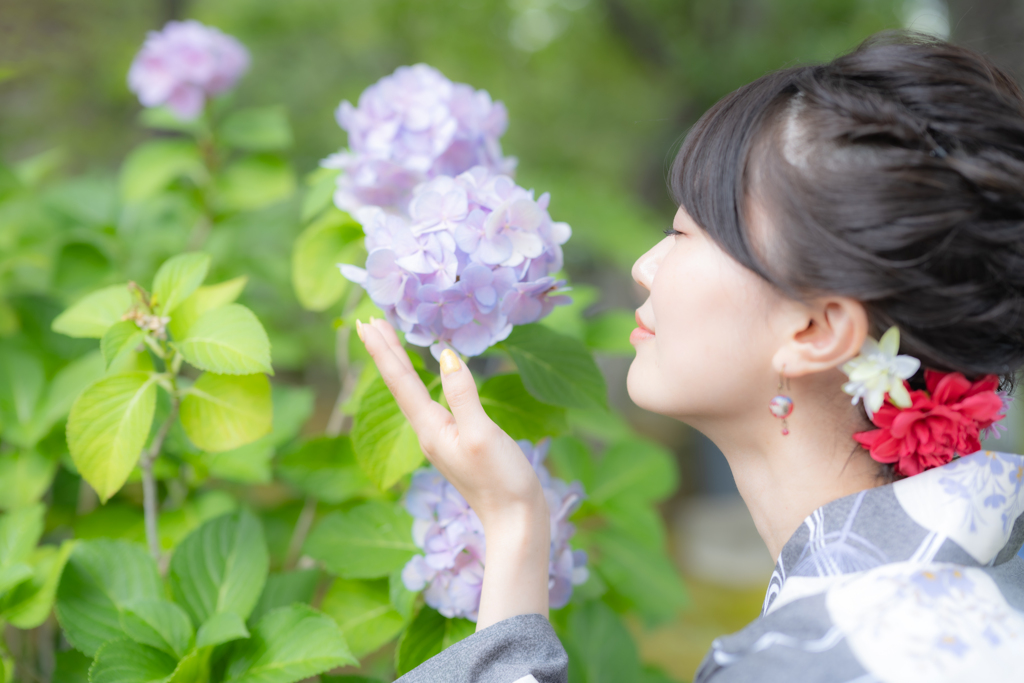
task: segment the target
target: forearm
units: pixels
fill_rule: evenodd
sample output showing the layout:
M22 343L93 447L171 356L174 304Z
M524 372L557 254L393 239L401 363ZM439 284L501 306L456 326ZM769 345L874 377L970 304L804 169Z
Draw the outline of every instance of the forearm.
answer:
M540 505L526 506L522 510L505 514L499 519L488 523L485 528L487 542L484 575L477 627L478 631L505 619L522 614L539 614L548 617L550 534L550 523L545 505L542 500Z

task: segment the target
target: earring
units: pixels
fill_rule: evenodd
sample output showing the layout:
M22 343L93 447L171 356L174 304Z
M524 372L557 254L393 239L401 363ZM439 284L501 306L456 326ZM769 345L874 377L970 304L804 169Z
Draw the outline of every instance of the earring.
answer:
M782 420L782 435L785 436L789 434L787 419L792 412L794 405L793 401L789 396L782 393L784 380L786 392L789 392L789 378L783 379L782 373L780 373L777 395L770 400L769 405L769 410L773 416Z

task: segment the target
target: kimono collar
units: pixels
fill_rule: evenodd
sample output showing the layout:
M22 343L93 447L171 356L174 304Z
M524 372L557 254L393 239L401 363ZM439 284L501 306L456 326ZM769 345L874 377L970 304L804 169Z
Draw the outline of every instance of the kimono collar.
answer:
M991 566L1010 560L1024 544L1024 456L990 451L980 451L917 475L829 502L809 515L782 549L765 598L762 615L839 577L897 562L950 562L966 566ZM782 601L777 600L784 585L793 577L804 577L786 595Z

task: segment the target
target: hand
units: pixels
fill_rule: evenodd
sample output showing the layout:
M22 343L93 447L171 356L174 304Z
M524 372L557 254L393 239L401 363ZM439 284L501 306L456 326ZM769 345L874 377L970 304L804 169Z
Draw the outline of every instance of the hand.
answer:
M548 614L548 563L550 540L549 514L540 481L519 446L484 413L471 372L455 353L447 349L441 356L442 387L451 412L433 400L387 321L371 319L371 324L356 323L358 333L402 411L413 427L425 456L462 495L480 518L487 538L484 583L477 630L508 617L528 613Z

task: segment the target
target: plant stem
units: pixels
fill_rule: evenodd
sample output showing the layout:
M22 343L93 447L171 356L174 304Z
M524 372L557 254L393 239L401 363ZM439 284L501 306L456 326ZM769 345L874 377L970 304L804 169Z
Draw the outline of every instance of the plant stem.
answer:
M285 566L289 568L294 567L299 558L303 545L315 519L317 504L316 498L312 496L308 496L301 511L292 535L290 539L285 561Z
M160 453L164 441L174 420L176 419L178 410L178 399L173 397L170 413L158 430L149 448L143 454L140 460L140 467L142 471L143 497L146 539L151 555L159 563L161 552L158 525L158 497L155 479L153 475L153 463Z

